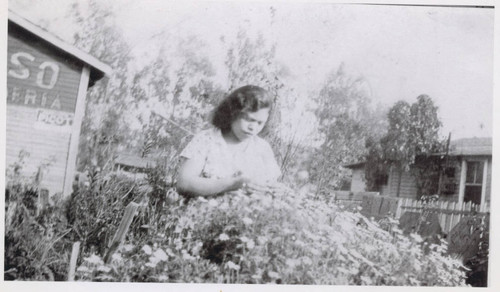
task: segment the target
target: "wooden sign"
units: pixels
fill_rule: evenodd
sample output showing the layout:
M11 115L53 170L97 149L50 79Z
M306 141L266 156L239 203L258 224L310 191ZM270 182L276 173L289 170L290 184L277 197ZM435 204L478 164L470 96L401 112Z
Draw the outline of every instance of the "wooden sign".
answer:
M89 81L94 81L111 72L109 66L67 44L16 14L9 11L7 54L7 94L4 101L7 105L6 128L6 167L19 161L21 154L26 156L25 164L21 170L22 174L29 177L37 172L39 168L43 168L43 178L39 187L47 189L51 195L57 193L70 194L72 185L82 118L84 113L85 101Z

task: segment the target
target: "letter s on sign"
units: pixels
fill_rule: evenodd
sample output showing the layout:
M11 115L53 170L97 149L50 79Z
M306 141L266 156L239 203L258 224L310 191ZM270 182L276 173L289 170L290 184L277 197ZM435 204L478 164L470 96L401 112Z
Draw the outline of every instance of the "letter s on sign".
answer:
M59 66L56 64L52 62L44 61L39 67L40 71L38 72L36 82L39 87L47 89L52 89L56 83L58 78L59 70ZM53 71L50 80L48 84L44 84L44 78L46 73L46 69L47 69L49 68Z
M8 70L8 74L13 77L21 79L26 79L30 76L30 72L28 68L24 65L23 65L19 59L22 57L25 58L30 61L34 61L35 57L28 53L22 52L18 52L11 55L11 63L20 67L16 69L12 69Z

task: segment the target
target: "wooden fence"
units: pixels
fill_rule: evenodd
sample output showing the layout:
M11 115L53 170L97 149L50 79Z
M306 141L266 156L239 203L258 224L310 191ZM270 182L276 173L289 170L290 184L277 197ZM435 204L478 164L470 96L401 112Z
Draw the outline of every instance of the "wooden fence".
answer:
M403 214L407 212L420 213L427 212L427 214L436 213L443 232L447 234L459 223L462 218L471 216L475 214L484 215L490 211L490 205L483 206L474 204L470 202L464 203L441 201L426 203L414 199L389 197L373 195L364 195L361 205L362 208L361 213L368 217L373 217L376 219L380 219L390 214L397 219L400 219Z
M437 214L438 219L442 229L445 234L449 234L452 229L459 223L462 218L466 217L470 217L474 215L484 215L490 212L490 207L487 203L483 206L469 202L464 202L462 203L456 202L438 201L430 203L425 203L412 199L401 199L399 201L398 208L396 212L396 218L400 218L400 216L406 212L415 212L419 213L426 212Z
M353 210L357 209L357 207L362 205L363 200L365 196L379 196L379 192L362 192L340 191L335 191L333 195L334 195L334 199L337 204L347 210Z

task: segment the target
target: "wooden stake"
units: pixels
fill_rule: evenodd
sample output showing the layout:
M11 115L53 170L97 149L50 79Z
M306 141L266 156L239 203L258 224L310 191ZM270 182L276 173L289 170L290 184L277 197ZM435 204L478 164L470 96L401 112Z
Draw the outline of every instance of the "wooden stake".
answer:
M74 281L76 266L79 253L80 246L80 242L75 242L72 247L72 251L70 260L70 264L68 270L68 277L67 281Z
M132 202L126 207L124 215L120 224L113 238L108 247L109 248L104 258L104 263L109 263L113 254L118 248L125 238L131 223L139 206L140 205L136 203Z

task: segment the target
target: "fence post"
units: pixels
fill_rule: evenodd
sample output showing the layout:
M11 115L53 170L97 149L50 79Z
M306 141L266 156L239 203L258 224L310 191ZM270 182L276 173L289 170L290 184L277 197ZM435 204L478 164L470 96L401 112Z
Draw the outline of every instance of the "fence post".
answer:
M47 190L48 189L42 188L38 190L38 202L36 212L37 216L41 214L49 205L49 191Z
M128 204L125 210L124 215L116 232L112 240L108 246L108 250L104 258L104 263L109 263L110 259L113 254L118 248L125 238L127 232L138 208L139 204L132 202Z
M70 262L68 270L68 281L74 281L76 266L77 261L79 253L80 246L80 242L75 242L72 247L72 251L71 255Z
M403 200L397 200L397 202L395 214L395 218L398 219L401 217L402 210Z

